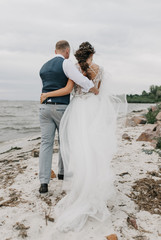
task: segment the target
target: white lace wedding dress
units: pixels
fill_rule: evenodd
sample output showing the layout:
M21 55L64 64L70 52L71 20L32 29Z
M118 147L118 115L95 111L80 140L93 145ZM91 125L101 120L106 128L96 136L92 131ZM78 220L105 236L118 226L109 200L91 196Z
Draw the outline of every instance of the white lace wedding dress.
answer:
M89 217L95 218L99 221L104 221L109 215L109 211L107 207L107 201L111 196L113 188L112 183L112 176L110 166L110 162L116 149L116 138L115 134L116 120L116 111L115 111L111 100L107 93L107 79L105 85L103 82L103 71L100 67L97 75L93 81L96 88L101 80L100 92L97 96L92 93L83 93L80 86L75 85L74 90L74 96L66 110L61 121L60 132L61 153L64 162L65 174L64 186L62 187L66 190L67 194L64 198L59 201L55 208L55 212L57 217L56 224L57 228L61 231L77 230L81 230Z

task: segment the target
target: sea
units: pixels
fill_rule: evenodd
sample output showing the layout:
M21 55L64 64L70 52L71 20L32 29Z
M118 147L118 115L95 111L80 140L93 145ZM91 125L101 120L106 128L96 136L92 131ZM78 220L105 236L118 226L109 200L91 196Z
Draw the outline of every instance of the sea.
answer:
M13 140L29 137L40 135L39 113L39 111L40 103L36 101L0 101L0 145L6 142ZM144 109L146 109L153 104L128 104L128 112L136 111Z

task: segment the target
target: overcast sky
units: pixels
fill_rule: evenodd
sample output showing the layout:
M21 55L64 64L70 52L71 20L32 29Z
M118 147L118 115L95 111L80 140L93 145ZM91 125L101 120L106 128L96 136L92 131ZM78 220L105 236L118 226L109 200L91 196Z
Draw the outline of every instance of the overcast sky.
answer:
M161 0L61 0L0 0L0 99L19 100L39 100L41 89L41 81L39 77L39 70L44 63L53 57L55 43L59 40L65 39L69 41L72 47L71 56L72 61L75 61L73 53L78 47L81 42L88 41L92 43L96 49L95 62L103 65L104 69L111 73L114 82L119 83L115 86L121 86L122 90L128 93L141 93L143 89L148 90L150 85L161 85Z

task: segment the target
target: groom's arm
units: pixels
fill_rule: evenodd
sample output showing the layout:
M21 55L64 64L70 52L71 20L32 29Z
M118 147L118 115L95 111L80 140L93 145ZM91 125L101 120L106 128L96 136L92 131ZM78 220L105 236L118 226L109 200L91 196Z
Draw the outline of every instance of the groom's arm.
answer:
M82 91L85 92L89 92L89 91L93 92L94 86L93 82L86 77L82 74L79 71L73 63L69 59L65 59L63 63L63 70L65 74L69 79L73 80L76 84L81 86L82 87Z

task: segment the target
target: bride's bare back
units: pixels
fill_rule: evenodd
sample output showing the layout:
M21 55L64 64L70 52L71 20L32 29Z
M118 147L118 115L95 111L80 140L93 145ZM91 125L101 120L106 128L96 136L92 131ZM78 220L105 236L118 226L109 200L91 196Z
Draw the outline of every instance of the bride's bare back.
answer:
M89 72L91 76L91 80L93 81L95 87L98 88L100 87L100 85L102 78L102 72L103 74L102 68L98 67L100 66L94 63L93 62L90 66L89 64L88 72ZM86 94L82 91L82 88L78 85L75 84L74 86L74 90L73 95L82 95ZM79 64L76 65L78 69L81 73L85 75L85 74L81 69Z
M95 78L98 74L99 70L99 66L97 64L93 64L89 66L88 72L89 72L91 76L91 80L94 80Z

